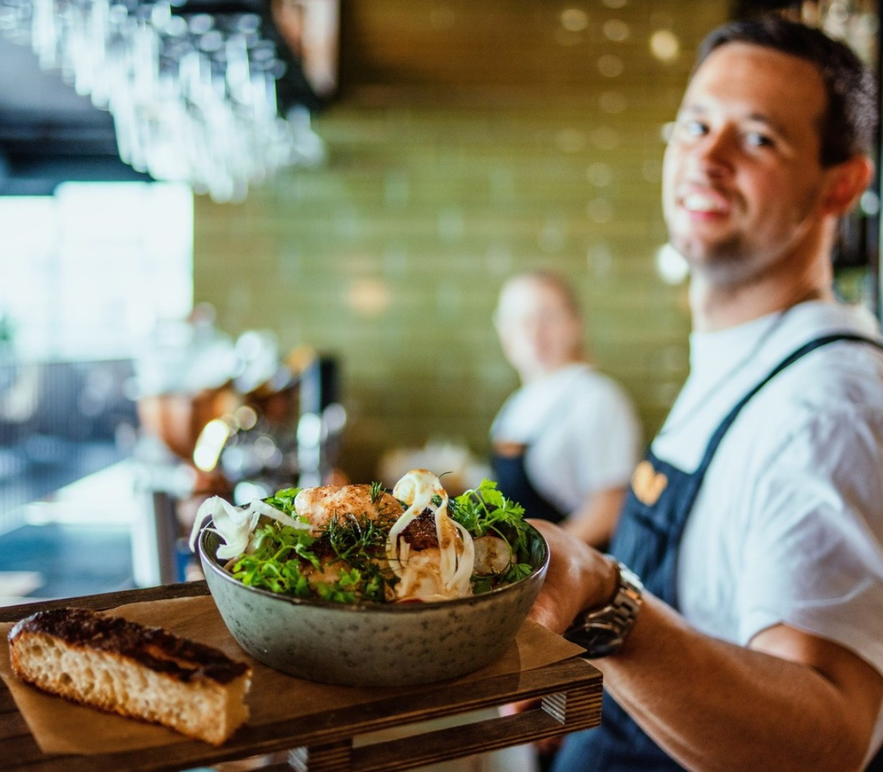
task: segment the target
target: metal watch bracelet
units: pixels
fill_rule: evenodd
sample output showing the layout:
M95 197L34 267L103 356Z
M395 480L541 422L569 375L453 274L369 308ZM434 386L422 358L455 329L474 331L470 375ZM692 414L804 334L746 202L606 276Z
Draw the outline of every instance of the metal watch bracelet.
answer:
M637 575L622 563L617 561L619 575L616 593L606 605L600 608L587 609L579 614L569 629L565 633L563 637L587 649L584 658L598 658L608 656L619 650L635 622L642 603L643 584Z

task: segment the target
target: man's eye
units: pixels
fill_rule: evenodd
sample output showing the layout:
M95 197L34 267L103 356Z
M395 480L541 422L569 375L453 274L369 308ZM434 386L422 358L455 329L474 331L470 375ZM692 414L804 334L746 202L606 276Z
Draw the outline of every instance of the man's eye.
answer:
M687 142L691 141L708 133L708 127L700 121L691 119L678 119L664 125L662 133L663 139L667 142L676 141Z
M745 135L745 143L753 147L771 147L774 143L771 137L759 132L747 132Z
M689 136L702 136L708 132L708 127L703 122L695 120L681 122L681 132Z
M697 120L679 120L667 126L666 139L670 140L674 139L684 141L689 141L707 134L708 128L705 124Z

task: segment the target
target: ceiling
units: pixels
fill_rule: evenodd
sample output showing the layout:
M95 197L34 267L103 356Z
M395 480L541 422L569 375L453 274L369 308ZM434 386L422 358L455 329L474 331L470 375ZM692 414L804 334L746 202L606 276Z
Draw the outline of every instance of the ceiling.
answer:
M148 179L124 164L118 158L112 118L108 113L94 108L88 98L78 96L72 87L66 84L58 72L43 72L29 46L16 44L0 35L0 195L48 195L61 180L125 180Z
M109 113L95 108L88 97L79 97L57 71L43 72L30 46L13 43L0 32L0 195L50 195L59 182L70 180L101 181L150 180L149 176L138 173L119 160L112 117ZM299 63L277 37L277 54L286 62L287 74L277 82L277 96L281 109L296 103L314 106L316 101ZM186 0L188 12L237 11L264 12L266 0ZM263 30L265 35L276 36L271 25Z

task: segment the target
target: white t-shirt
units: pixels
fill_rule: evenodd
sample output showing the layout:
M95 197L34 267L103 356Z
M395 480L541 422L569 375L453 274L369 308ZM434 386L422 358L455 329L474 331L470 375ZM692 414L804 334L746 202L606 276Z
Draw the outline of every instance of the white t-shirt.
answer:
M777 376L749 402L722 441L709 468L683 536L677 572L678 602L684 615L699 631L744 645L763 629L782 622L841 644L883 673L883 352L864 343L837 342L810 353ZM789 353L814 337L842 331L868 333L864 324L845 308L814 301L725 331L691 335L691 375L653 447L657 456L688 472L696 469L713 430L741 397ZM883 734L883 717L881 713L871 751L879 747Z
M569 513L577 509L588 495L602 489L627 485L635 466L640 449L641 429L629 398L616 382L584 363L572 363L520 388L507 399L492 424L491 437L494 442L512 442L526 445L525 468L532 485L545 498L563 512Z

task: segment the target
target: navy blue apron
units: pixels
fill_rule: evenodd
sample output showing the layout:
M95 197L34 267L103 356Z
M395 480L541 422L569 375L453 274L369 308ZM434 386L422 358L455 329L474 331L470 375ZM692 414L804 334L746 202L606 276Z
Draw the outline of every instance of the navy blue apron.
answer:
M500 490L507 498L520 504L525 509L525 516L549 521L557 524L564 520L569 513L561 509L536 489L527 472L525 460L530 444L508 443L504 443L512 449L502 452L496 446L490 459L494 478ZM548 425L558 421L566 420L569 409L569 402L566 391L547 411L542 425Z
M713 433L697 469L692 473L687 473L656 457L651 451L636 469L610 552L640 576L647 590L677 610L676 568L680 542L686 523L712 459L722 439L742 409L776 375L799 359L817 348L842 340L866 342L883 349L881 343L859 335L835 334L812 340L789 355L739 401ZM602 724L596 729L568 736L556 757L554 772L682 772L683 768L664 753L605 691L603 699ZM883 772L883 750L868 767L867 772Z
M563 512L536 490L529 478L525 466L525 457L527 445L518 453L513 455L493 454L491 461L494 477L501 492L508 498L524 507L525 516L559 523L565 518L567 513Z

